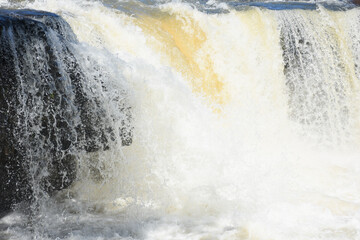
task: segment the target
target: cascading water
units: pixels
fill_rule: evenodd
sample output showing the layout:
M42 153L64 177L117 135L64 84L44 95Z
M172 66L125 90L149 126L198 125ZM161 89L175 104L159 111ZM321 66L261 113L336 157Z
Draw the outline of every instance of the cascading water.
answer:
M73 99L80 95L86 97L88 105L55 104L48 97L33 95L40 88L52 87L45 82L36 83L37 73L28 80L35 82L18 92L19 98L33 103L16 110L25 116L16 125L24 132L27 159L40 159L27 173L32 180L33 210L29 213L19 207L0 220L0 239L308 239L360 239L360 9L344 1L277 3L216 1L198 2L158 2L105 0L101 1L67 0L0 1L0 6L6 8L29 8L57 13L67 21L80 42L62 43L50 36L56 47L56 63L63 69L64 86L70 86L74 80L66 75L76 70L81 74L81 90L56 90L54 97ZM55 154L47 149L56 149L55 155L69 154L76 167L76 175L68 188L46 194L43 181L53 169L46 165ZM23 126L38 126L39 116L34 108L46 109L46 125L53 125L57 119L65 119L68 128L57 127L47 135L59 140L45 141L40 129ZM64 136L77 143L67 148L54 146ZM39 55L35 66L24 60L20 66L33 66L41 70L43 56ZM123 135L132 136L132 144L124 144ZM41 48L41 45L30 43L27 48ZM77 66L69 69L70 62L78 62ZM16 49L25 52L29 49Z

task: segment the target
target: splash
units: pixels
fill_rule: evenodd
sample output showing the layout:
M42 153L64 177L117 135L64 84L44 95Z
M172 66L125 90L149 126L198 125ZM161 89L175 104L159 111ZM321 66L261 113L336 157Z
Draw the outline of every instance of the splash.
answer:
M197 239L358 239L360 230L360 154L358 150L360 139L359 90L360 10L340 2L332 5L309 3L305 7L290 7L277 10L267 5L252 6L212 1L198 5L190 2L167 2L105 1L48 1L24 2L25 7L50 11L61 15L70 25L80 42L85 42L84 52L90 52L96 60L112 67L107 71L114 76L121 74L129 89L133 120L133 144L127 147L118 146L96 154L86 153L79 155L79 177L71 189L59 193L56 197L49 199L43 213L34 219L47 218L39 224L28 225L20 221L17 212L1 220L10 227L6 234L23 237L33 228L42 229L36 236L47 239ZM115 77L109 78L114 90L118 82ZM294 6L288 3L283 6Z

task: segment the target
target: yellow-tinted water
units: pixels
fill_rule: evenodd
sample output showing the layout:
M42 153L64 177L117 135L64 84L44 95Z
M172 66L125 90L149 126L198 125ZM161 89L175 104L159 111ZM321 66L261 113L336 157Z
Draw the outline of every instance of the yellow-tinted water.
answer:
M42 226L49 235L66 239L276 239L360 239L360 226L360 114L359 110L360 50L360 11L356 9L345 11L333 11L320 6L317 10L285 10L277 11L254 7L242 11L223 6L228 12L213 14L199 10L187 3L176 2L149 6L138 2L118 3L113 1L113 7L107 7L98 2L46 0L29 3L25 6L55 12L67 20L82 43L104 50L116 59L115 64L129 88L134 123L134 137L132 146L114 148L99 154L84 154L79 165L79 178L66 197L59 195L59 201L44 212L53 226L60 226L66 235L49 226ZM3 221L15 221L15 215ZM102 177L91 176L98 171ZM16 236L14 227L8 231Z

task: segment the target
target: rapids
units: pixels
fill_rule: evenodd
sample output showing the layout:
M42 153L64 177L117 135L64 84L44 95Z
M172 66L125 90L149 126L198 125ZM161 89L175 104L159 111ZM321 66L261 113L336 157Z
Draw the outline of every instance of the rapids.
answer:
M95 153L79 152L77 158L77 178L70 188L59 192L51 198L39 199L36 210L29 212L19 207L0 219L0 239L195 239L302 240L306 239L349 240L360 239L360 9L344 1L321 1L266 3L252 2L248 3L214 0L193 2L189 1L51 0L17 1L0 0L0 8L27 8L53 12L63 17L69 24L80 42L78 49L79 54L89 54L106 69L108 77L102 79L115 91L126 89L132 114L133 141L130 146L116 145L105 151ZM112 112L111 102L106 103L106 110Z

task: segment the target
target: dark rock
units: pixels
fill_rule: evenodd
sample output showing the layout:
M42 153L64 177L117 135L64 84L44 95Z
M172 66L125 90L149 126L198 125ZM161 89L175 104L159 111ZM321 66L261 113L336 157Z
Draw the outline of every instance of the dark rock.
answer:
M103 109L98 99L86 91L83 85L87 78L83 68L74 54L74 46L77 42L76 37L69 26L61 17L52 13L29 10L6 10L0 9L0 213L11 208L11 206L24 200L36 198L70 186L76 177L76 153L83 150L90 152L106 149L111 141L115 139L113 129L108 126L102 116ZM131 145L131 134L125 127L120 130L123 145ZM129 112L125 120L130 118ZM124 111L130 110L125 107Z
M341 48L336 39L326 29L321 27L315 23L304 23L302 15L298 13L294 13L291 15L283 15L280 24L280 43L283 51L284 73L286 80L285 84L288 96L288 113L291 120L300 124L304 130L311 132L312 137L328 141L336 141L332 134L336 128L344 133L349 124L349 111L346 99L346 85L342 82L347 79L344 62L341 55ZM320 37L312 33L321 32ZM323 38L323 34L328 38Z

